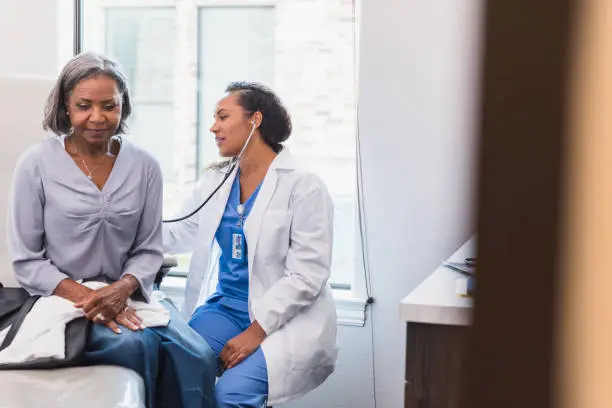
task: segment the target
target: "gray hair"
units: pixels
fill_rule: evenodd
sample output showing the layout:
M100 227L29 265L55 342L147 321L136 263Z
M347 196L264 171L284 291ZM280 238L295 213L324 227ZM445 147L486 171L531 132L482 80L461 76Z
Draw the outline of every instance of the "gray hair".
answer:
M62 70L47 100L44 113L43 129L51 131L57 135L68 134L71 130L71 123L67 111L67 104L68 98L76 85L82 80L105 75L115 80L119 91L122 97L122 109L120 122L116 134L123 134L127 129L126 120L131 113L132 108L126 79L118 63L103 55L92 52L85 52L72 58Z

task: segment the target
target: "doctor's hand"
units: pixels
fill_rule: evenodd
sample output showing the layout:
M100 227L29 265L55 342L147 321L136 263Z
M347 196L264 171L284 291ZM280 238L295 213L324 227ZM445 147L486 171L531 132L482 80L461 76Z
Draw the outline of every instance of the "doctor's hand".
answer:
M231 369L240 363L254 352L261 344L265 338L266 334L257 321L254 321L245 331L228 341L222 350L219 356L223 363L225 370Z
M125 277L112 284L91 292L83 299L75 304L75 308L82 308L87 319L91 320L97 323L105 324L116 318L125 309L128 297L137 289L139 285L137 280L130 275L126 275Z

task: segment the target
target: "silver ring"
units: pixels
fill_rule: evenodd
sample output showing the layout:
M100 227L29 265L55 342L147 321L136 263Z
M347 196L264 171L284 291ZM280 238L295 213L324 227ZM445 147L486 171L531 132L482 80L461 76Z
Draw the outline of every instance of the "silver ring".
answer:
M105 321L105 316L103 314L99 313L96 315L96 319L100 321Z

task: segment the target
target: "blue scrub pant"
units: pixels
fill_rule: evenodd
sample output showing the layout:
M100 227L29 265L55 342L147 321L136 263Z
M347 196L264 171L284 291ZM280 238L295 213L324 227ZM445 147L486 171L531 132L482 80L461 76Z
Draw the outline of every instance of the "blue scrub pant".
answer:
M120 325L122 333L116 334L103 325L93 324L84 356L86 365L99 365L106 364L122 366L134 370L143 378L145 386L146 404L147 408L215 408L214 394L216 361L214 353L205 341L187 325L178 312L169 302L161 301L163 305L171 311L171 318L167 327L147 328L141 331L133 331Z
M266 361L260 346L256 351L236 366L222 373L216 385L215 392L218 408L262 408L266 402L268 391L268 382ZM237 311L216 303L207 303L197 309L188 324L207 341L217 357L227 342L247 329L250 324L248 313Z

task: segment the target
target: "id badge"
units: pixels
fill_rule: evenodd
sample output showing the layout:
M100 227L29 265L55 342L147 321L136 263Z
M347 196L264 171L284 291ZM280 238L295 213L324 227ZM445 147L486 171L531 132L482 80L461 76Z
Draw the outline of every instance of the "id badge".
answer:
M232 242L231 246L232 260L239 262L243 262L245 258L245 247L244 243L245 240L242 231L236 228L232 228Z

